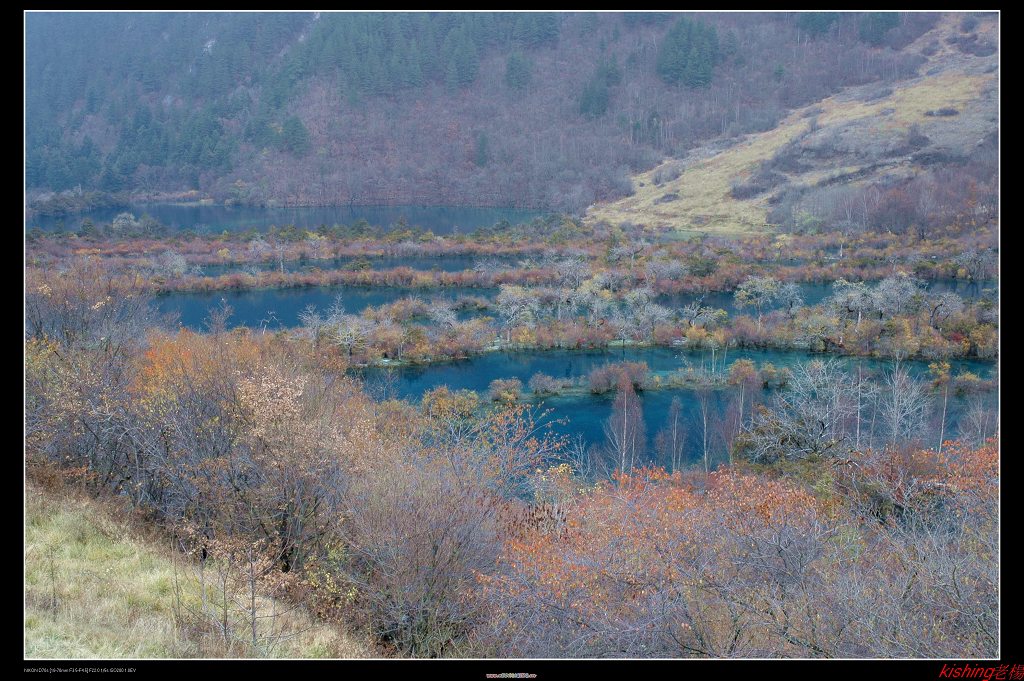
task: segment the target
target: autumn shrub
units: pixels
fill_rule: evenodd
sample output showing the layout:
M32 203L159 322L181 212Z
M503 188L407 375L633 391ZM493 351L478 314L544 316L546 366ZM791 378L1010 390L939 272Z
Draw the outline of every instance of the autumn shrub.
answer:
M336 598L347 618L370 633L380 643L404 655L428 657L459 653L459 647L484 614L474 595L476 574L492 571L497 552L494 509L487 504L481 488L460 481L440 455L427 454L414 461L383 461L376 474L354 478L344 490L346 515L336 530L335 549L316 564L322 580L338 585Z
M620 363L610 363L595 368L588 374L588 385L591 391L596 394L605 393L617 388L621 377L630 382L635 390L645 389L649 374L648 365L644 362L622 362Z
M662 345L672 345L682 341L685 336L684 330L681 326L672 324L660 324L655 327L652 335L652 339L655 344Z
M440 420L447 420L455 418L467 419L473 416L480 404L479 397L473 390L450 390L447 385L425 392L421 399L421 407L424 413L433 419Z
M576 502L570 513L566 537L542 531L506 542L501 573L484 579L486 597L494 604L492 612L502 655L533 656L544 650L568 657L653 655L657 657L750 655L768 640L764 627L780 630L760 615L760 593L771 591L771 585L789 585L820 556L831 528L811 497L786 485L720 474L713 475L706 495L684 485L679 474L670 476L658 469L646 469L619 478L613 486L599 488ZM744 608L753 618L728 621L733 608ZM780 644L799 655L800 645Z
M771 345L771 333L769 324L758 325L755 319L741 314L733 319L729 329L730 338L741 347L766 347Z
M759 377L762 387L766 389L776 389L785 387L789 381L790 377L790 370L784 367L780 369L770 362L766 362L761 365L759 372Z
M457 404L468 395L434 391L430 401L430 423L423 439L382 445L373 433L362 433L360 441L368 445L364 473L341 479L338 499L344 509L341 522L334 525L315 569L319 584L331 585L333 604L372 633L379 642L403 654L428 657L444 655L470 656L478 630L488 618L487 603L479 597L479 575L493 572L501 548L498 539L508 501L521 497L530 486L529 475L563 446L558 439L543 433L533 413L524 406L502 408L478 418L469 414L469 403ZM412 453L402 451L414 444Z
M517 402L520 398L522 391L522 383L519 379L514 378L510 379L495 379L489 384L488 393L489 399L494 402L511 403Z
M563 381L537 371L529 380L528 386L533 393L539 395L559 393L563 386Z
M995 651L997 599L995 447L976 449L952 446L948 456L911 453L905 458L882 456L866 459L862 467L844 466L822 479L826 488L811 491L794 482L724 471L701 477L702 484L656 469L641 470L574 498L567 508L566 533L553 533L542 528L506 540L497 573L482 577L484 596L492 605L488 631L497 656L601 657L606 656L708 657L794 656L799 657L867 657ZM900 504L916 505L935 514L927 523L865 521L860 514L865 507L848 495L870 483ZM892 623L882 631L872 622ZM948 500L936 505L936 494Z

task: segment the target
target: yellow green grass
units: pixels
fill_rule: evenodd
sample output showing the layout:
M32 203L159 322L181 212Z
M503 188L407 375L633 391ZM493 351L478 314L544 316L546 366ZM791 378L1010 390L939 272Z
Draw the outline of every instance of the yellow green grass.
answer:
M946 107L961 109L977 97L986 86L994 82L995 75L976 75L954 67L929 76L914 79L894 88L890 95L865 103L840 94L795 111L787 117L773 130L753 135L720 153L689 165L677 179L655 185L653 179L659 172L680 161L670 160L651 170L634 177L635 194L616 201L594 205L587 212L587 221L629 222L654 227L670 227L683 234L706 233L724 236L735 236L772 231L767 222L767 194L743 200L732 198L732 183L744 181L778 150L807 130L812 110L821 128L859 121L864 124L864 134L883 129L906 129L913 124L927 122L925 112ZM811 184L836 171L818 168L789 178L792 184ZM955 20L946 18L929 36L940 35L955 28ZM657 199L674 192L679 198L670 202L656 203Z
M143 537L111 509L89 498L47 491L30 483L26 490L25 545L25 658L75 659L229 657L307 657L330 658L374 657L372 652L330 625L314 622L304 610L265 598L259 599L261 613L278 612L280 616L261 620L262 632L268 635L258 649L245 641L244 624L233 614L232 634L226 642L215 623L200 615L200 588L194 564L188 558ZM207 583L208 600L216 600L221 593Z
M918 38L905 51L919 53L927 46L931 46L931 53L927 56L930 64L946 64L963 59L963 54L952 44L946 40L950 36L960 34L959 27L965 16L963 12L948 12L941 15L935 27ZM998 45L999 23L993 15L986 18L981 18L974 31L982 39Z

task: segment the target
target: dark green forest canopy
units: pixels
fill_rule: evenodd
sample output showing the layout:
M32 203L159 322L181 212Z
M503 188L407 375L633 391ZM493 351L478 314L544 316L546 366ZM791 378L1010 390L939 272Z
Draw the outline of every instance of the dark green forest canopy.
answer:
M388 94L437 82L461 88L476 80L480 53L500 46L512 49L538 47L558 40L560 19L556 14L443 13L356 13L311 15L307 13L230 13L184 14L49 13L30 14L26 23L28 95L28 185L64 189L79 184L113 190L128 188L129 176L141 165L179 167L186 176L200 170L230 170L233 153L241 141L303 155L308 149L308 133L295 116L280 120L298 85L312 77L331 75L349 99ZM61 135L69 112L72 121L97 113L109 121L126 120L115 150L103 159L88 135L76 145ZM252 114L241 138L224 130L217 120L233 117L244 109ZM511 67L510 86L521 87L530 76L522 55ZM257 88L262 95L254 99L236 91L238 85ZM177 97L194 103L186 113L171 105ZM165 94L154 107L154 95Z
M667 82L673 84L683 84L689 87L703 87L711 84L713 66L721 58L718 37L715 28L699 21L694 22L684 17L678 20L663 41L658 55L657 66L658 74Z
M848 84L913 74L915 58L891 52L897 40L920 34L934 23L934 15L882 13L743 14L467 12L457 13L200 13L30 12L26 14L26 176L28 188L39 190L165 191L198 190L226 199L240 180L251 186L289 176L315 158L321 194L299 200L372 200L395 183L414 188L415 194L486 204L513 202L576 209L592 201L629 194L629 175L712 137L767 129L787 110ZM824 52L860 54L856 72L826 72L819 57ZM270 188L236 197L244 201L267 200L291 189ZM396 129L384 142L372 123L382 121ZM352 165L366 169L367 177L345 179ZM316 111L312 95L322 91L325 103ZM443 139L436 128L455 131L456 139ZM740 94L750 106L738 108L733 100ZM354 149L359 156L342 158L340 151ZM639 101L626 93L643 90Z

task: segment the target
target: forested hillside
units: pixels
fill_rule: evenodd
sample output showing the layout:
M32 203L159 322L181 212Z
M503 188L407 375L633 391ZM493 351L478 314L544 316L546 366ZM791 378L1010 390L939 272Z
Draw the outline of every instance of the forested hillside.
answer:
M794 108L810 104L851 85L890 84L916 76L927 57L907 46L937 23L937 15L917 13L548 14L540 13L383 14L291 13L31 13L26 16L27 185L32 195L78 188L150 196L196 191L219 201L305 204L394 203L513 205L580 211L592 203L632 194L632 176L711 140L772 129ZM976 40L959 47L976 52L995 47Z
M896 83L855 86L795 110L771 130L713 144L667 161L633 179L637 188L631 196L592 207L588 219L704 233L732 234L765 231L815 232L823 229L857 233L878 229L894 233L915 233L920 239L954 225L971 228L996 218L998 205L999 151L998 70L998 23L995 17L947 13L905 49L928 59L918 70L921 75Z
M778 658L925 660L994 659L1002 653L1001 508L1000 14L996 12L608 13L26 13L26 173L24 255L25 660L121 658L308 657L503 659L548 660Z

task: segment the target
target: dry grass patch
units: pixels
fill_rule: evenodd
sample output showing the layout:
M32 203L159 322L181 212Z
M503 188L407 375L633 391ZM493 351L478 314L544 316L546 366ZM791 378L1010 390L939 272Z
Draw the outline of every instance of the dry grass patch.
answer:
M350 658L375 656L373 652L335 627L314 621L303 609L260 596L258 605L261 615L278 614L260 620L261 643L256 649L246 639L246 626L237 613L232 613L228 639L217 624L202 616L201 589L195 564L183 555L160 545L116 517L119 513L94 500L71 493L45 491L31 483L26 487L25 546L25 658L75 659L234 657ZM223 594L212 579L206 583L207 602L215 602Z
M587 221L605 220L615 225L626 221L653 227L668 226L683 232L735 236L761 233L772 230L766 219L768 194L748 199L736 199L730 194L733 183L745 180L780 149L808 130L810 124L807 114L812 108L821 108L816 124L825 128L863 120L865 134L880 128L905 130L912 124L928 121L926 112L947 107L961 109L977 97L994 77L953 72L947 72L913 82L896 89L888 96L869 102L860 102L836 95L788 115L774 130L752 136L719 154L688 166L676 179L655 186L653 176L680 162L672 159L634 178L635 194L617 201L593 206L587 213ZM793 184L811 184L837 171L816 168L802 175L790 176ZM659 198L670 193L679 195L674 201L658 203ZM850 172L857 167L843 167Z
M794 111L770 131L749 136L716 155L691 161L670 159L651 170L634 177L635 194L616 201L591 206L586 215L587 221L630 222L652 228L671 227L682 235L707 233L735 237L772 231L767 219L769 193L740 200L731 195L732 184L745 181L781 148L809 130L812 119L822 132L854 124L866 140L907 130L914 124L936 124L926 112L947 109L964 110L980 99L985 89L995 84L995 74L977 73L980 59L953 54L944 39L957 30L963 14L950 14L918 41L923 45L933 41L944 47L929 63L939 63L938 72L925 66L920 71L932 73L894 86L887 96L861 102L866 87L854 88ZM789 174L789 185L810 185L841 172L854 172L858 167L837 156L835 167L823 167L820 162L803 173ZM979 23L979 32L991 33L996 23L987 19ZM668 194L678 195L672 201L658 200ZM656 179L676 176L671 180L655 184ZM682 172L672 170L684 166Z

